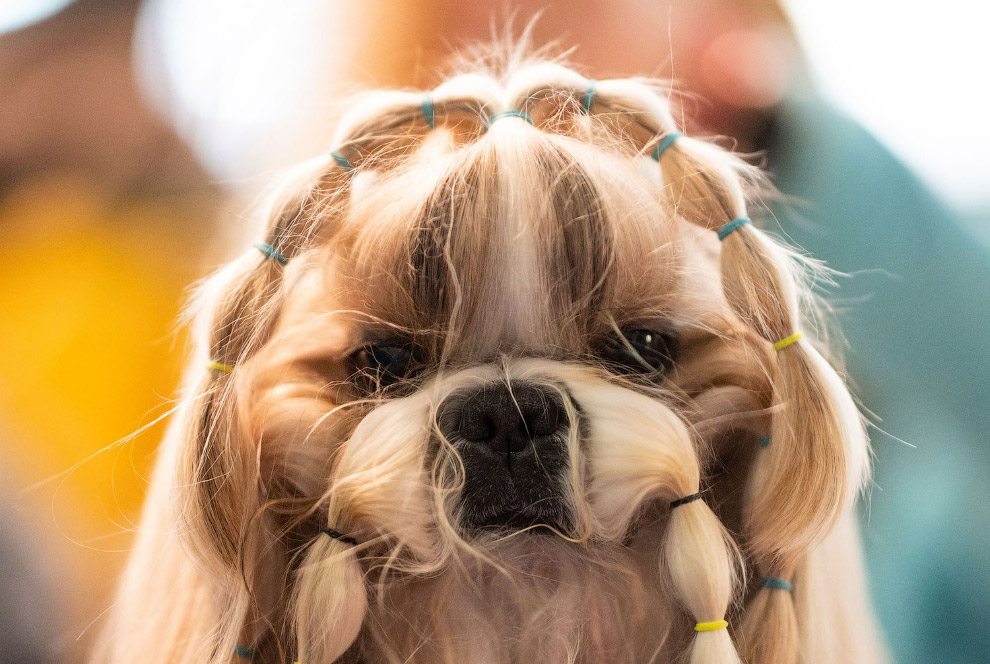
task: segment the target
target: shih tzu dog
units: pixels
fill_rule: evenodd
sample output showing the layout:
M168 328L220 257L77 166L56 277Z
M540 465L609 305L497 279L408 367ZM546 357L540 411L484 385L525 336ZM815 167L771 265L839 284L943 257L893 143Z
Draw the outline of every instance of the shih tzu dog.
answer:
M258 244L207 282L198 301L202 333L182 412L161 451L138 542L94 662L196 664L246 661L277 663L722 663L873 662L885 659L868 600L852 506L869 473L868 440L847 386L810 339L811 282L816 266L749 222L747 209L761 185L758 171L714 144L680 134L663 89L638 79L591 81L557 63L527 62L499 75L478 71L455 76L427 94L383 90L357 98L339 124L335 149L284 183L265 212Z

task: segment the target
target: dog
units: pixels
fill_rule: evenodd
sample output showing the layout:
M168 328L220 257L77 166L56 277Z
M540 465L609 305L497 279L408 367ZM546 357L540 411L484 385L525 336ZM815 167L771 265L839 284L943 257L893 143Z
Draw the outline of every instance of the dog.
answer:
M637 79L591 80L553 60L530 60L499 73L477 69L451 77L430 92L378 91L357 97L338 124L334 149L293 174L261 213L259 242L205 283L197 300L200 331L181 412L160 452L138 539L94 662L507 663L631 663L686 661L696 664L884 661L885 653L869 604L853 507L870 474L865 426L846 385L810 336L816 264L757 227L748 215L765 184L758 170L712 142L681 133L663 86Z

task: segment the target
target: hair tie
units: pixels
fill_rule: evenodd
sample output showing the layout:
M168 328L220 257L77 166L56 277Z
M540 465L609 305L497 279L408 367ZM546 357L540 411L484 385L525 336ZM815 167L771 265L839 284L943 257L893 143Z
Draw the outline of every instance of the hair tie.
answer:
M702 492L698 492L675 500L670 503L670 509L673 509L677 507L694 501L702 498L703 494Z
M585 114L590 113L590 109L595 97L597 80L591 78L590 84L585 93L582 102L582 107Z
M750 219L746 217L738 217L728 222L717 230L717 236L720 241L725 239L729 235L746 224L752 223Z
M207 368L214 371L217 371L228 374L232 372L235 368L231 365L225 364L218 361L211 361L207 363Z
M797 332L776 342L773 345L774 350L779 351L801 340L804 336L804 332Z
M346 535L332 528L328 527L320 531L333 539L340 541L346 544L357 545L358 543L356 539Z
M654 149L651 155L655 161L659 162L664 154L679 138L684 135L680 132L675 131L667 134L663 137Z
M421 111L425 122L430 129L435 129L435 116L432 92L428 92L423 95L423 98L421 104Z
M491 115L485 126L485 131L498 120L504 118L516 117L524 120L531 125L533 125L533 121L530 115L524 111L516 110L507 110L505 111L501 111Z
M761 580L761 587L767 589L791 591L792 589L792 584L787 580L777 577L763 577Z
M764 436L757 439L760 448L765 448L770 446L772 441L771 437L767 436Z
M288 259L272 245L263 243L257 243L252 246L258 250L268 258L274 260L284 266L288 264Z
M251 660L254 656L254 652L252 648L243 646L236 646L234 649L234 655L239 658Z
M715 631L727 628L729 624L725 619L720 620L696 623L694 630L698 632L704 632Z
M330 155L335 161L338 165L348 170L352 170L353 168L352 164L342 155L335 150L330 152Z

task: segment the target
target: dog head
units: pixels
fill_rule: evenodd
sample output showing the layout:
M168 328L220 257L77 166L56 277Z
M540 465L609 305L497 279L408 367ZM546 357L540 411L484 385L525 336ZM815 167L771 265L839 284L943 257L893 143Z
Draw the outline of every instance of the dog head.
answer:
M358 661L645 661L657 653L691 649L693 662L735 661L735 644L719 623L730 613L793 633L793 607L787 597L736 606L746 568L789 579L805 553L823 538L866 474L866 444L858 415L841 380L807 340L796 340L806 288L797 256L745 221L755 170L710 143L679 135L663 94L633 79L592 82L558 65L538 62L497 80L477 73L454 77L427 95L384 91L360 98L340 123L334 153L307 166L267 211L264 243L214 278L204 299L210 371L200 382L188 412L180 479L191 544L227 598L218 652L246 640L269 653L297 652L303 662ZM746 648L761 661L775 661L758 634L742 628Z

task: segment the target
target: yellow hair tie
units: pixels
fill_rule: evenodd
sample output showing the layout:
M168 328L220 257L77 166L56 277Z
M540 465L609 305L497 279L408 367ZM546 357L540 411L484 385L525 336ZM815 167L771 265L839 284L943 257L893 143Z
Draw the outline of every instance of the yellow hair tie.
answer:
M234 367L217 361L212 361L207 364L207 369L218 371L229 374L234 370Z
M723 620L704 622L698 622L695 626L694 630L698 632L702 632L715 631L727 628L729 623L723 619Z
M789 336L774 343L773 347L775 350L779 351L795 343L804 337L804 332L797 332Z

